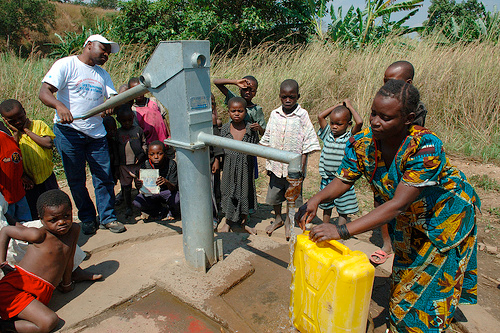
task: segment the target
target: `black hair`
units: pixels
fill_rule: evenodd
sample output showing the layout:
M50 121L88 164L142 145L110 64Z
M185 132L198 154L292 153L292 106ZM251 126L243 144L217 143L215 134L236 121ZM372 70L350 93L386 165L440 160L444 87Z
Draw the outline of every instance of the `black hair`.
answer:
M333 109L331 113L334 114L338 114L347 113L348 115L348 121L350 122L352 119L352 114L349 108L348 108L344 105L339 105Z
M287 79L283 81L280 86L280 90L285 89L295 90L297 93L298 95L299 91L299 87L298 82L292 79Z
M126 103L115 108L114 111L116 113L118 122L120 122L120 124L124 116L131 114L133 115L134 114L130 104Z
M417 89L413 85L401 80L388 80L376 94L386 97L390 97L395 98L402 103L402 108L401 112L406 115L416 111L420 100L420 95Z
M8 112L17 107L18 109L23 110L23 108L21 104L18 100L12 99L7 99L0 104L0 113L3 114L6 112Z
M254 76L248 75L242 78L244 79L255 82L256 87L255 88L259 87L258 86L258 81Z
M108 115L103 118L103 124L106 129L110 128L112 126L116 127L116 121L113 116L109 115Z
M406 80L410 79L413 80L414 76L414 67L410 62L401 60L402 61L397 61L391 64L388 68L402 68L402 69L406 75Z
M242 105L246 110L247 104L247 103L245 99L241 97L232 97L228 102L227 104L228 106L234 103L238 103Z
M69 197L66 193L59 189L54 189L45 192L41 194L37 201L36 208L40 219L42 219L44 215L45 209L47 207L58 207L64 205L72 209L71 201Z
M128 82L128 87L131 88L131 85L134 84L140 84L140 81L138 77L131 77Z
M163 151L165 151L165 147L166 148L164 143L163 142L159 140L157 140L150 142L148 145L148 151L151 146L155 146L156 145L161 146Z

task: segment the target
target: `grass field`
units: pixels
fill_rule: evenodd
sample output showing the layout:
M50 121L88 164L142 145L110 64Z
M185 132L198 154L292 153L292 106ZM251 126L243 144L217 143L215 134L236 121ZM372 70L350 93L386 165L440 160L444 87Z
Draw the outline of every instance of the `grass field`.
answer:
M414 83L421 93L421 98L428 110L426 126L436 132L443 140L448 151L472 156L485 161L500 162L500 140L500 86L497 81L500 76L500 64L498 60L500 45L474 44L449 47L439 47L430 42L401 39L392 40L377 48L369 48L362 51L347 50L322 43L312 43L306 46L289 46L263 45L232 57L222 54L212 55L211 78L240 78L246 75L254 75L260 82L255 102L262 105L266 114L279 105L278 95L280 82L288 78L296 79L300 85L301 97L299 101L310 113L312 121L316 124L316 116L320 111L345 98L350 98L364 119L367 127L370 106L376 91L382 84L383 72L391 62L403 59L413 63L416 70ZM23 60L11 53L3 53L0 57L0 99L15 98L20 100L31 117L51 122L53 111L42 105L38 98L38 92L41 80L54 60L35 56ZM118 55L112 55L105 67L110 73L116 88L126 82L129 77L140 74L146 62L143 49L136 45L125 45ZM224 120L228 118L224 111L222 94L212 87L220 106L219 112Z

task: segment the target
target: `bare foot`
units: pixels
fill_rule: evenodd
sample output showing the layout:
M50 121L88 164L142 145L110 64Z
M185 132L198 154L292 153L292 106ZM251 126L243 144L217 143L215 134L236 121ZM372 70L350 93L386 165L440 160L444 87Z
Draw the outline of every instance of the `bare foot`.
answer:
M102 278L102 274L92 273L84 270L79 267L78 267L73 271L72 276L72 280L76 282L85 281L94 281L99 280Z
M230 232L231 229L229 223L228 225L227 221L225 221L219 225L219 232Z
M245 231L249 233L249 234L256 235L257 235L257 231L256 228L250 227L249 226L245 224L244 227Z
M271 236L274 231L282 226L283 226L284 223L281 217L281 215L277 215L275 219L265 230L269 237L270 236Z

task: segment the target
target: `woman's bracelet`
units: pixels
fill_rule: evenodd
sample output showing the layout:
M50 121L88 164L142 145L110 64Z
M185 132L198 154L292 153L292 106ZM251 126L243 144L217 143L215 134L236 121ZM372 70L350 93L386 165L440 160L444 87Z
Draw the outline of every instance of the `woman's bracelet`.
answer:
M61 283L61 287L64 288L70 287L74 282L75 281L71 281L69 284L65 284Z
M343 225L336 225L337 231L341 239L346 240L350 238L351 238L351 236L347 228L346 224L341 224Z

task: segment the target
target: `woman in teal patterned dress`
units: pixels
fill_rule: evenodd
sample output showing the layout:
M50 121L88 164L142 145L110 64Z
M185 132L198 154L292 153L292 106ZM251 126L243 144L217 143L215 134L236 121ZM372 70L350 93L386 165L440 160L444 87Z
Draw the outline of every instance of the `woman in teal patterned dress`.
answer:
M373 101L369 128L354 136L346 147L346 154L337 172L337 178L324 189L308 201L299 212L305 212L298 223L303 227L314 218L319 204L337 198L350 188L355 181L364 175L369 182L379 206L368 214L344 226L337 226L328 223L315 226L310 232L310 239L317 242L334 239L346 239L389 222L395 253L393 268L390 307L390 332L443 332L450 324L458 303L473 304L477 302L477 251L475 211L480 205L480 200L463 173L451 165L445 154L441 140L430 130L412 124L419 98L417 89L404 81L390 80L378 92Z

